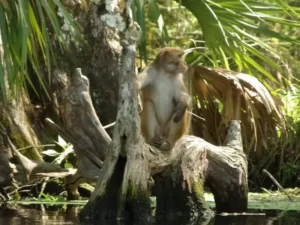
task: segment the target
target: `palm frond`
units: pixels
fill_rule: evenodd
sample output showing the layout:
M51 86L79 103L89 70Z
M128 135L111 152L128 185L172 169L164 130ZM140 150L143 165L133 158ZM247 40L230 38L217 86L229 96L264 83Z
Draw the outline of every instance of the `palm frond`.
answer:
M187 75L191 77L192 93L197 99L195 106L193 110L197 115L206 119L206 122L194 120L193 132L196 131L195 135L199 135L199 127L203 130L200 135L207 140L219 145L223 144L224 138L226 135L226 127L231 120L240 120L243 125L243 135L245 146L245 151L249 153L250 149L257 149L257 154L260 154L262 150L267 149L268 145L272 141L277 138L277 130L285 131L285 123L281 109L276 103L273 97L264 85L257 79L247 74L234 72L226 69L202 67L198 66L194 66L188 69Z
M275 23L299 28L300 24L298 20L300 9L289 6L283 0L257 1L246 0L240 1L220 0L216 1L206 0L182 0L182 5L186 7L197 19L201 27L208 51L204 53L213 56L214 66L243 71L261 78L266 77L276 82L276 79L262 65L259 61L267 64L279 70L281 69L279 66L266 56L265 51L279 58L274 47L264 41L263 38L275 38L283 42L289 42L299 45L300 41L284 34L276 32L270 28L270 25Z

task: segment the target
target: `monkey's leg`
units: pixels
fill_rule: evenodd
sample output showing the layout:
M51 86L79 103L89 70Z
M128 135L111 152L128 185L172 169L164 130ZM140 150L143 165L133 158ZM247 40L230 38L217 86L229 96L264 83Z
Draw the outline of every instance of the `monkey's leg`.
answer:
M165 145L166 139L168 137L169 133L169 127L165 126L167 127L161 128L162 127L157 127L155 134L155 135L152 139L153 145L156 147L161 149L161 147ZM167 150L164 148L169 148L168 147L163 147L162 151L163 150Z
M152 102L150 101L144 101L143 104L143 110L141 113L141 126L142 132L146 142L147 143L155 146L152 142L152 140L156 133L156 131L159 126L156 116L154 107Z
M164 127L160 128L160 130L157 130L156 134L155 135L152 140L152 143L153 141L155 147L159 148L161 150L167 151L171 149L173 147L170 143L168 139L169 139L170 133L170 129L172 129L173 124L175 124L172 120L173 116L170 120L170 122Z
M169 150L173 148L177 140L187 132L187 114L185 111L183 118L178 123L174 123L173 119L170 120L167 126L169 130L168 134L164 142L161 146L160 149L163 150ZM175 114L172 118L176 117L176 112Z

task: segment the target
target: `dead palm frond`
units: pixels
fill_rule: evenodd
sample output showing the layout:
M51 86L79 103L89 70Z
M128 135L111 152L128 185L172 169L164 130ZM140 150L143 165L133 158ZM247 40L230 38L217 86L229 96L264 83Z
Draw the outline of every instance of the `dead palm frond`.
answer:
M204 122L194 117L192 121L192 129L194 134L219 145L223 143L226 135L226 128L231 120L239 120L242 122L244 146L247 153L252 149L257 151L258 156L263 149L267 149L269 143L278 139L278 130L285 132L285 123L278 99L274 100L274 98L263 84L254 77L243 73L239 73L220 68L211 68L195 66L189 69L187 73L191 83L192 93L195 99L195 105L192 112L207 120Z

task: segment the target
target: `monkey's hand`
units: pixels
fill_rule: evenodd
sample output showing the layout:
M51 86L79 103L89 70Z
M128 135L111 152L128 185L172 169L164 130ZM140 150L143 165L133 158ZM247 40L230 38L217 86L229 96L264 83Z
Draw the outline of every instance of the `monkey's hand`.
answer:
M172 122L177 123L183 119L181 118L183 118L187 108L190 103L190 96L186 94L182 94L177 102L176 101L174 98L174 103L176 106L175 115Z
M183 117L185 112L185 109L181 110L177 110L177 111L173 119L173 122L176 123L177 123L181 120L182 120Z

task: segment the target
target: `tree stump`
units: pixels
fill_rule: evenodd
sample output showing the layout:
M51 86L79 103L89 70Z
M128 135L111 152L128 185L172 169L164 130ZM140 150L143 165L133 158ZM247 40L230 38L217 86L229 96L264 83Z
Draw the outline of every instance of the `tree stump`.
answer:
M148 181L150 180L149 162L147 152L147 147L140 135L140 121L138 113L138 94L136 84L133 80L135 80L135 42L132 40L128 40L132 42L125 43L123 50L122 74L119 81L120 85L119 92L119 107L115 126L114 130L112 143L104 162L95 190L86 206L83 209L81 213L81 220L85 222L88 218L90 224L105 218L115 218L124 217L132 219L135 221L144 221L150 216L150 186Z
M192 136L184 136L178 141L170 154L165 154L157 149L154 157L154 150L150 151L152 156L150 159L151 172L155 179L155 187L157 198L157 204L156 215L162 215L207 216L209 213L208 207L204 199L204 183L210 188L214 196L216 204L216 213L227 212L243 212L247 210L247 195L248 191L247 176L247 163L245 154L243 153L241 135L240 121L231 121L228 131L226 145L224 146L215 146L198 137Z

